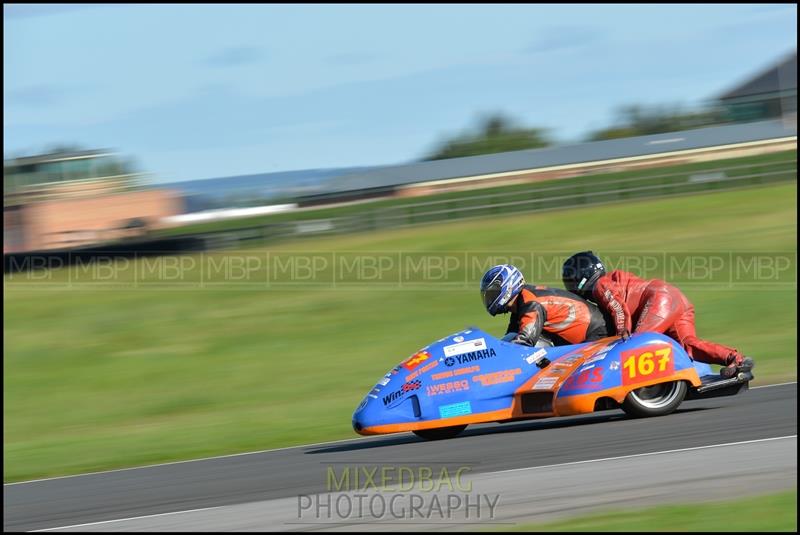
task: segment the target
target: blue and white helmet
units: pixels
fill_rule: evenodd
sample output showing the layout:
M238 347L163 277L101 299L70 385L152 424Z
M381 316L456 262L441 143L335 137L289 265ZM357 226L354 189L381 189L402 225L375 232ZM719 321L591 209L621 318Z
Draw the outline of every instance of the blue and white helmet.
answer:
M499 313L507 313L506 307L511 300L518 295L525 283L523 274L515 267L509 264L504 264L495 266L489 269L484 275L481 282L481 297L484 305L489 313L493 316Z

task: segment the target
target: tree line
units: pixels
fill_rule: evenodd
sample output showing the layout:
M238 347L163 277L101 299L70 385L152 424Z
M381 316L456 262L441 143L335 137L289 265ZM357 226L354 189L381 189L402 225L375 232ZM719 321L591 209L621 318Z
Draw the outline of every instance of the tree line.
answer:
M548 129L523 127L503 113L493 113L480 119L472 130L448 138L441 142L427 155L421 159L427 161L546 147L553 145L555 141ZM615 122L612 126L591 132L585 137L585 141L597 141L672 132L720 124L728 122L720 110L713 109L694 111L687 111L678 106L667 106L647 107L639 105L631 105L618 108Z

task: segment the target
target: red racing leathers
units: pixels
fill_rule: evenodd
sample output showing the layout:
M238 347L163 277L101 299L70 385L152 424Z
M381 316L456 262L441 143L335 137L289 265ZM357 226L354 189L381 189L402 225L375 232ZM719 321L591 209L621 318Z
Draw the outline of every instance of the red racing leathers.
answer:
M628 272L616 270L599 277L593 289L593 299L613 317L618 336L627 333L650 332L663 333L679 342L694 360L711 364L727 365L733 357L743 357L736 349L701 339L696 336L694 307L679 289L659 279L644 280Z

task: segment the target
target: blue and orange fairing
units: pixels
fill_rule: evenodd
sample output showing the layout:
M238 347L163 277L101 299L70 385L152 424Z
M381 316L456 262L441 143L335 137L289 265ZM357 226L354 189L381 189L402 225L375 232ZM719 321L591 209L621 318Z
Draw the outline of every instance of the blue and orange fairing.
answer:
M353 427L359 433L365 435L429 429L459 425L579 414L593 412L602 397L620 404L631 390L657 383L684 380L696 387L701 384L700 377L712 373L708 365L694 362L674 340L657 333L634 334L628 341L611 338L576 345L548 348L533 348L502 341L476 328L471 328L447 337L422 349L388 372L364 399L353 415ZM545 356L551 363L542 369L535 362Z

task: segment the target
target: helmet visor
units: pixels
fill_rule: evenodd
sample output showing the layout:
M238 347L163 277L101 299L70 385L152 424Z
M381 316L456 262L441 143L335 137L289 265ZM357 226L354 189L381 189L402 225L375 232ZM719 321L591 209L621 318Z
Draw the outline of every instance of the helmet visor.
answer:
M578 281L572 276L564 274L566 275L563 278L563 283L566 290L574 293L578 293Z
M488 311L492 312L491 305L496 302L500 295L501 287L499 283L494 283L481 291L481 295L484 306Z

